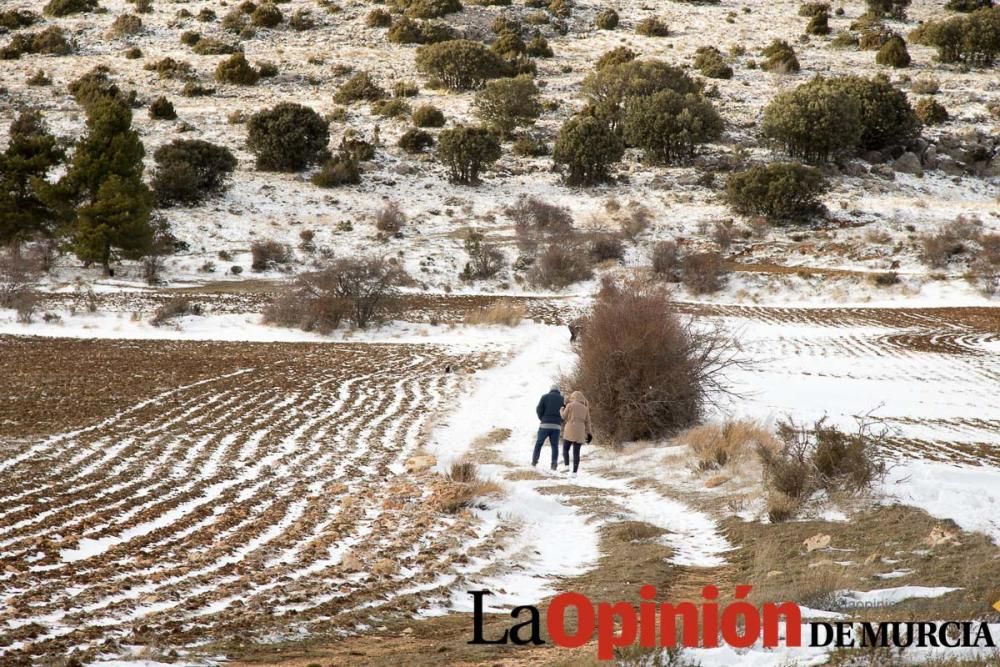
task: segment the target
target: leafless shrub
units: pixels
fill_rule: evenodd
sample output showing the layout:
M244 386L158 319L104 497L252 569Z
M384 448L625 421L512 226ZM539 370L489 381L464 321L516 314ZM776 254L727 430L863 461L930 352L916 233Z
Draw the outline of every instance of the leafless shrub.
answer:
M291 261L291 254L287 246L274 240L262 240L258 241L254 241L251 246L251 252L252 258L251 269L256 272L272 269L282 265L288 265Z
M630 241L634 242L639 235L648 228L652 221L653 217L652 212L646 206L632 202L625 210L620 212L620 224L622 232Z
M469 257L469 259L460 275L463 280L473 280L493 278L504 268L505 258L503 252L495 245L487 242L483 234L474 230L469 230L463 245Z
M993 296L1000 292L1000 234L991 233L982 235L979 241L981 249L971 266L969 274L972 281L976 283L984 295Z
M409 278L394 260L380 257L339 258L322 269L300 275L290 289L276 298L264 311L264 321L283 326L294 326L309 331L328 333L338 327L342 320L347 319L360 328L385 321L401 308L398 289Z
M522 195L516 203L506 208L504 212L514 223L519 242L524 247L534 247L537 243L539 238L568 235L573 231L573 218L567 209L546 202L536 197Z
M31 286L16 293L11 300L11 307L15 309L18 323L29 324L31 323L41 301L40 293Z
M734 238L733 219L727 220L717 220L712 224L711 233L711 238L719 247L721 252L727 252L731 246Z
M664 437L698 422L708 402L729 391L724 380L725 372L738 363L733 340L721 329L695 329L692 322L682 320L665 290L655 284L634 282L620 285L607 281L599 294L593 310L585 320L585 335L580 339L579 360L571 379L572 386L580 388L589 398L595 428L605 441L616 443L632 440Z
M386 204L377 211L375 215L375 222L377 230L390 234L395 234L401 231L406 222L406 216L398 203L393 201Z
M782 521L793 517L800 506L817 490L857 492L866 490L885 475L886 467L882 453L885 445L886 431L868 417L858 418L858 427L852 434L827 424L825 418L818 420L809 428L801 426L790 420L779 422L777 429L781 447L758 447L758 454L764 467L764 482L769 495L769 515L772 521Z
M717 292L724 286L727 270L721 255L716 252L691 253L683 258L681 276L683 284L695 294L704 294Z
M299 237L300 241L299 248L305 252L313 253L316 249L315 242L315 234L314 230L308 229L304 229L299 232Z
M593 275L593 270L590 258L585 246L577 242L556 242L548 245L538 256L533 267L528 276L530 282L535 285L551 289L560 289L579 281L590 279Z
M164 259L161 255L150 255L142 259L143 278L146 284L153 286L162 284L162 273L165 264Z
M680 279L681 261L677 243L671 240L657 242L653 247L652 254L652 270L657 276L672 282L678 282Z
M591 236L589 242L589 252L591 260L596 263L612 260L621 260L624 256L625 252L625 248L621 238L619 235L607 233L598 233Z
M30 295L35 293L34 284L37 280L40 273L38 262L22 253L19 249L9 248L0 252L0 308L17 308L18 303L28 304L31 300Z
M169 321L181 317L191 315L199 316L203 314L203 307L199 304L191 301L185 297L174 297L167 301L156 310L153 317L150 322L153 326L160 326Z
M748 225L751 232L752 237L756 239L762 239L766 237L770 230L770 222L764 216L755 216L748 221Z
M967 251L969 242L978 242L982 234L981 223L977 220L960 216L957 219L940 227L937 232L925 235L921 238L921 260L933 268L944 268L952 258Z

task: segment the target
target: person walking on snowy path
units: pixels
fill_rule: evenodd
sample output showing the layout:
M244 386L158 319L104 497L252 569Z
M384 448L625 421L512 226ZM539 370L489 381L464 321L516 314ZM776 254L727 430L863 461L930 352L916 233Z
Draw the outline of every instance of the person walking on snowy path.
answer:
M572 471L575 476L579 468L581 450L584 442L590 443L592 439L592 428L589 404L583 393L575 390L569 397L569 401L559 412L565 423L563 431L563 453L564 465L568 468L570 464L570 454L571 448L573 455L573 466Z
M562 421L561 412L564 403L564 399L557 384L553 384L548 392L542 396L536 408L536 412L540 422L532 459L532 466L537 466L545 440L549 439L551 446L551 469L556 471L558 460L558 448Z

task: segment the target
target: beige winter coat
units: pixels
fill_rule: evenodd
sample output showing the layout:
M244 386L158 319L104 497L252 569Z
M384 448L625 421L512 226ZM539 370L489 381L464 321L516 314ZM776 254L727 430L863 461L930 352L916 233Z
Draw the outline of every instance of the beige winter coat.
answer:
M576 400L571 395L569 403L559 411L565 422L563 429L563 439L567 442L586 443L587 435L592 433L590 410L585 400Z

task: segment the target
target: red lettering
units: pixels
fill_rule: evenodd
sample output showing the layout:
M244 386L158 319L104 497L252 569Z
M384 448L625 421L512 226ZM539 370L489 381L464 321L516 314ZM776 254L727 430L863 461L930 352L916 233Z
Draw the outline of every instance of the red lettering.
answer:
M568 648L578 648L589 642L593 634L595 618L593 608L589 599L582 594L569 592L558 595L554 598L549 606L546 620L548 632L554 644ZM565 617L566 609L571 606L576 608L577 622L576 634L571 635L566 632L565 625Z
M637 632L637 620L635 611L631 604L624 602L618 602L614 604L602 603L598 605L598 659L603 660L611 660L614 656L614 648L631 645L635 641ZM621 619L621 634L615 634L615 617Z
M801 629L801 608L793 602L785 602L780 604L768 603L763 604L763 645L769 648L779 646L779 616L784 616L786 635L785 646L802 646Z

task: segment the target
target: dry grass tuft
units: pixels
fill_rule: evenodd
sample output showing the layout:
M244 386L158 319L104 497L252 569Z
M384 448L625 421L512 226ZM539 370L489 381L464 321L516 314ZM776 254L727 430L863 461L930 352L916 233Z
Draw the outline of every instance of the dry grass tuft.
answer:
M469 312L465 317L464 322L471 325L500 325L512 327L518 326L525 316L526 310L523 304L507 301L498 301L486 307Z
M646 541L654 539L665 533L664 530L646 522L636 521L626 521L617 525L615 529L616 537L623 542L627 542Z
M698 459L698 467L703 470L713 470L744 461L761 447L771 450L780 449L780 444L774 434L754 420L728 420L721 424L705 424L687 430L678 437L679 442L690 447Z
M483 479L480 475L476 464L470 461L455 461L445 476L445 484L435 491L432 502L438 510L445 513L454 514L465 508L472 507L478 499L489 497L501 497L505 495L505 489L498 483L492 480Z

